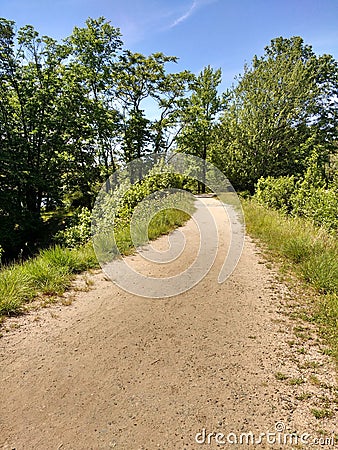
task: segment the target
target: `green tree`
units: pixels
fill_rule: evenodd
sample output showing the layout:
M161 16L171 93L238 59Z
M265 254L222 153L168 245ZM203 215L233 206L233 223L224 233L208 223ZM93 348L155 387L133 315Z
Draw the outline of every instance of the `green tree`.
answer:
M116 91L116 95L121 107L121 112L123 120L123 157L126 162L145 155L149 151L151 150L154 142L154 135L151 121L146 117L143 102L147 99L152 99L156 101L160 101L160 93L163 93L169 86L165 71L165 64L171 62L176 62L177 58L170 56L166 56L162 53L157 53L147 56L127 50L121 57L118 68L118 82ZM164 124L164 114L161 123L161 127L157 127L157 141L155 140L155 147L158 150L162 143L160 134ZM164 108L169 108L168 104L160 103L160 107ZM170 106L171 108L175 100L171 100Z
M116 164L119 156L118 151L120 140L121 116L115 105L115 87L117 83L117 64L122 48L121 31L113 26L103 17L96 19L89 18L83 28L75 27L70 37L65 40L69 49L70 61L67 65L67 83L69 89L66 97L75 112L71 120L73 140L76 158L80 163L79 170L75 167L78 177L82 182L77 192L88 193L92 198L95 194L92 184L93 179L105 180L116 168ZM70 173L70 185L74 179L73 169ZM96 175L89 169L95 165L97 173ZM90 206L89 197L82 206ZM88 164L88 158L96 160ZM77 140L73 139L76 134Z
M209 158L211 148L215 138L214 133L219 117L219 113L224 109L225 103L225 97L218 94L218 87L221 82L221 69L214 70L209 65L191 82L191 96L185 102L181 110L181 115L182 129L177 139L178 146L180 151L194 155L206 160ZM205 180L206 174L204 165L203 170L202 179ZM202 192L205 192L205 184L202 182Z
M301 37L286 39L281 37L271 41L271 45L265 48L265 54L259 58L255 55L251 67L245 67L244 75L240 77L237 86L229 93L230 104L222 119L218 134L218 142L214 150L214 159L237 188L253 190L255 184L260 177L272 176L301 175L306 169L306 159L311 149L301 144L311 141L315 145L321 144L323 150L322 161L327 160L337 133L337 103L335 94L337 90L337 63L331 55L316 56L310 45L305 45Z
M1 148L0 153L1 175L0 187L2 192L0 211L5 229L1 233L3 237L3 245L6 251L12 246L17 251L25 241L29 243L38 238L42 227L41 210L43 204L48 205L59 200L61 192L59 156L58 152L63 144L62 136L66 121L60 121L59 110L63 76L62 61L68 56L65 47L49 37L41 36L30 26L21 27L16 34L14 22L0 18L0 80Z
M158 86L158 92L154 93L154 98L156 99L159 111L159 115L158 119L154 120L152 126L152 130L154 145L154 153L167 152L175 141L182 129L183 125L180 121L181 110L185 103L185 98L189 90L190 84L194 79L194 75L188 71L184 71L177 73L167 73Z

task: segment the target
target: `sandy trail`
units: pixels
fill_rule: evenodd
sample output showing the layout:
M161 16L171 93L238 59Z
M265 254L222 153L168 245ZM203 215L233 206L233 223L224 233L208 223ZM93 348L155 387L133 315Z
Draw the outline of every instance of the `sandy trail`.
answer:
M333 402L335 391L335 371L332 361L322 353L322 346L313 328L289 317L285 312L292 303L292 292L277 279L276 272L268 267L255 243L246 236L244 251L237 268L225 283L218 284L217 277L223 262L221 251L208 275L194 288L176 297L164 299L146 299L129 294L117 287L101 272L90 275L95 284L89 292L77 292L75 301L68 307L56 305L7 322L8 330L0 340L1 385L0 445L4 449L80 449L154 449L243 448L240 444L221 444L229 435L252 432L258 437L260 433L276 432L275 427L285 427L286 432L311 433L313 439L322 435L332 439L332 432L337 432L337 403ZM220 228L228 226L216 200L206 199ZM281 444L269 445L263 438L263 443L249 448L308 448L308 445ZM196 246L188 245L173 269L180 271L179 265L189 260ZM182 230L191 243L198 230L191 220ZM310 411L314 408L331 410L331 418L316 419ZM196 433L215 433L203 444L196 441ZM167 237L162 237L154 245L164 249L168 244ZM157 276L163 276L168 272L164 265L157 265ZM130 256L129 261L137 266L139 256ZM219 246L226 248L228 237ZM198 435L197 440L202 441L204 435ZM282 380L278 373L289 377Z

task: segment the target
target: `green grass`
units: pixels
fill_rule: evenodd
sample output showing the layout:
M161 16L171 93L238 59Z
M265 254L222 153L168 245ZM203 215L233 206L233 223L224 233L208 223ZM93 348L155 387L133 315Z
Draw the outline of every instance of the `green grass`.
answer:
M21 264L17 264L5 267L0 271L0 316L18 314L24 311L26 305L39 295L52 296L61 294L70 287L71 281L75 274L80 273L86 270L99 267L98 262L92 244L89 243L82 247L70 249L57 246L41 251L39 255ZM187 213L174 209L168 209L156 214L149 224L149 239L154 239L163 234L167 233L178 226L182 225L191 217ZM130 234L129 227L119 230L116 234L116 242L122 254L130 254L134 249Z
M12 313L17 311L21 306L23 301L30 300L34 295L30 286L30 281L28 275L22 266L11 266L0 272L0 308L1 314Z
M283 261L286 268L303 282L303 288L311 301L308 306L310 310L307 314L311 320L319 325L323 335L332 350L332 354L338 360L338 242L337 235L316 227L304 219L288 217L277 211L265 208L250 200L243 200L242 204L244 211L247 231L251 235L258 238L267 245L268 250L271 255Z
M156 238L157 236L166 234L182 224L190 219L190 215L188 213L175 209L168 209L156 214L149 223L148 236L149 240Z

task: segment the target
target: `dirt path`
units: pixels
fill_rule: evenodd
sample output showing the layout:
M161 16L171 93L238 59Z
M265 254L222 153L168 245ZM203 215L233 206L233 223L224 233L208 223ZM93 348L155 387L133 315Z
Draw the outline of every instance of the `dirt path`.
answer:
M276 272L266 264L257 246L247 236L241 260L231 277L223 285L216 282L223 259L219 256L208 275L194 288L176 297L165 299L147 299L131 295L118 288L100 272L89 276L94 283L89 292L77 292L73 303L68 307L56 305L7 322L8 330L0 340L1 383L0 388L0 447L4 449L44 449L80 450L113 448L131 450L221 448L243 448L240 444L224 444L226 438L235 443L236 434L253 432L258 440L259 434L285 429L287 433L296 432L313 434L307 444L322 435L332 439L332 432L337 433L337 405L334 401L335 371L329 357L323 354L321 345L313 329L286 315L292 296L287 287L278 281ZM263 443L249 448L309 448L304 444L269 445L263 436ZM205 199L221 227L224 221L216 200ZM188 241L194 242L196 228L191 220L183 229ZM327 412L332 417L316 419L311 409ZM167 238L163 237L155 243L159 248L167 246ZM157 265L158 276L163 276L166 270L164 265ZM204 429L213 435L202 444ZM138 264L136 256L128 259Z

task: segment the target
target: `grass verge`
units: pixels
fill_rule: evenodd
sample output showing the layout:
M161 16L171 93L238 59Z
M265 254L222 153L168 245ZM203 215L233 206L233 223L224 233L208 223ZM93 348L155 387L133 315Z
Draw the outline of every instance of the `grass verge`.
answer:
M2 268L0 272L0 319L7 315L19 314L23 312L26 305L38 295L59 295L69 288L74 275L90 269L99 267L92 244L89 243L79 248L70 249L57 246L41 251L39 255L21 264L16 264ZM155 215L150 222L148 231L149 239L154 239L161 235L169 232L175 228L182 225L191 217L188 213L175 209L166 209ZM134 249L128 228L117 230L116 240L122 244L118 247L122 254L130 254Z
M322 229L317 228L302 218L289 218L277 211L265 208L250 200L243 200L242 204L245 215L246 227L249 234L258 238L267 245L269 251L283 260L287 265L288 269L309 287L309 298L311 296L310 309L307 313L310 320L318 324L324 338L332 350L332 354L338 363L338 241L337 236Z

